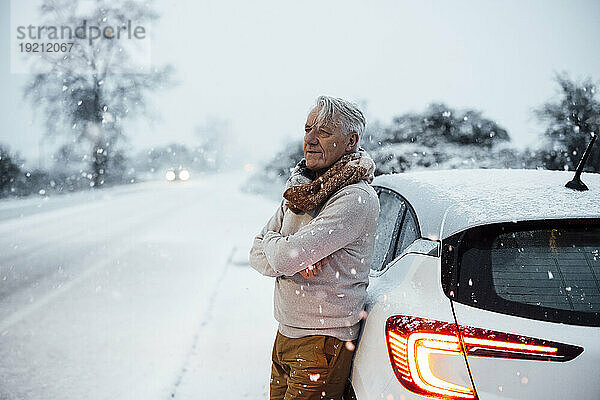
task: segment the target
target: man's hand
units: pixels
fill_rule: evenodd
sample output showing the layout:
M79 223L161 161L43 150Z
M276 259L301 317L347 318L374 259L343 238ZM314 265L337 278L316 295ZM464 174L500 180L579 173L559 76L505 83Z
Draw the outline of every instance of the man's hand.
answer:
M322 269L322 266L328 264L328 258L326 257L324 258L313 265L309 267L304 270L300 271L300 273L304 278L308 279L312 278L318 274Z

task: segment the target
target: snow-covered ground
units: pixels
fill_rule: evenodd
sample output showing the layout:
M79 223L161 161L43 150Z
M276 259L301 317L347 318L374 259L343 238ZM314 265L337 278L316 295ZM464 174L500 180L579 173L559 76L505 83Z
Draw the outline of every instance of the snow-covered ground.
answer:
M252 239L276 208L277 202L240 192L238 187L246 177L243 172L200 177L184 183L155 182L62 196L0 202L0 399L252 399L267 398L271 345L277 328L272 313L272 280L261 276L247 265L247 255Z

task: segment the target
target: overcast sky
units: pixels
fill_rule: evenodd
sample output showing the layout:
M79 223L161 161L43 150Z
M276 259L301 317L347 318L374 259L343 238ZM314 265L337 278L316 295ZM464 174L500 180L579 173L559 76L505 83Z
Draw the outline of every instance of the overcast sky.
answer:
M532 116L531 110L557 93L553 73L566 70L574 78L592 77L597 83L600 76L600 1L588 1L423 1L237 1L159 0L156 5L162 18L151 26L153 64L173 64L178 85L152 96L158 120L141 120L127 131L132 140L132 149L174 141L195 144L194 128L211 118L230 121L231 149L243 146L250 161L268 157L292 137L301 137L306 114L317 95L327 94L365 103L368 121L379 120L387 123L395 114L423 110L428 103L442 101L455 108L474 107L507 128L516 146L535 145L541 129ZM10 35L10 0L0 0L1 23L0 50L4 55L0 69L0 111L2 119L0 141L31 160L37 158L43 128L30 106L22 101L22 88L31 76L10 73ZM37 4L37 0L12 1L14 7Z

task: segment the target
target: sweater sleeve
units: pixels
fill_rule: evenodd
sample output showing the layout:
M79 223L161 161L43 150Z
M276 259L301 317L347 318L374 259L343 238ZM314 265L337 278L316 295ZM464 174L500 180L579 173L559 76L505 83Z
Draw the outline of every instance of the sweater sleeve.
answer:
M273 277L282 276L282 274L275 271L269 264L266 258L264 250L264 235L269 231L280 232L283 219L283 206L284 202L283 200L274 214L269 220L258 235L254 238L252 247L249 254L250 265L256 270L263 275Z
M345 188L332 196L327 202L317 217L290 236L282 236L278 231L270 230L264 235L263 242L266 259L273 270L280 274L291 276L339 250L364 235L367 218L377 218L378 208L377 199L372 197L370 193L360 188Z

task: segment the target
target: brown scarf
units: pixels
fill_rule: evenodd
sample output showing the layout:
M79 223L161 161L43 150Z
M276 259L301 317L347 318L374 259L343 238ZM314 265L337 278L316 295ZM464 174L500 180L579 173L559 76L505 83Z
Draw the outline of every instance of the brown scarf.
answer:
M372 159L364 149L360 148L356 152L344 155L328 169L325 173L308 183L294 184L300 181L293 178L299 174L308 179L312 171L307 170L304 158L292 172L292 176L288 182L288 187L284 192L283 197L288 200L287 207L296 214L313 210L320 206L334 193L339 189L348 185L364 180L370 183L372 182L375 165Z

